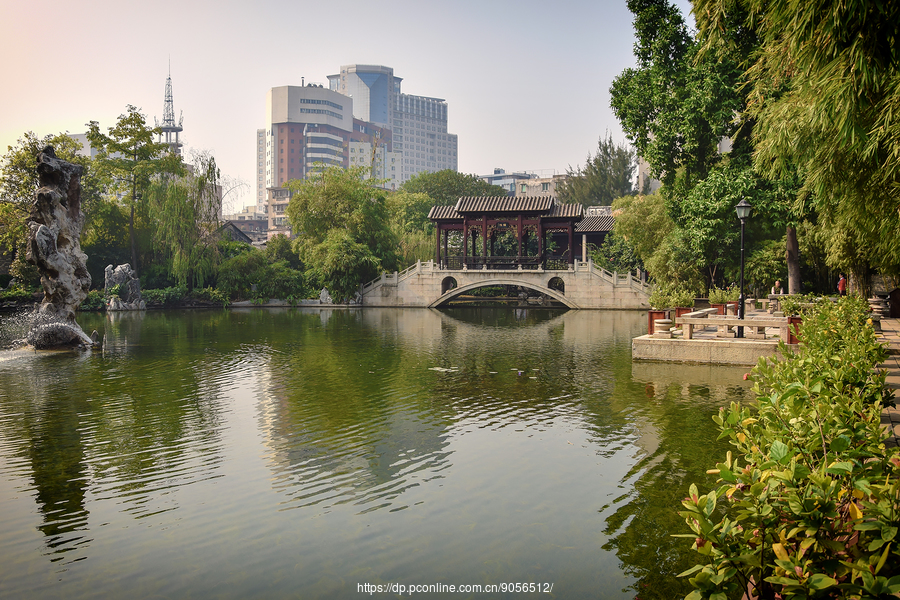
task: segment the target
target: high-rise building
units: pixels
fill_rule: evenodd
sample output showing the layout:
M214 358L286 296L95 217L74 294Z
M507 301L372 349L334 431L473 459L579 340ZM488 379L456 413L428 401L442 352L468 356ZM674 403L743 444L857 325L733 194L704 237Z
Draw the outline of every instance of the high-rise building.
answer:
M256 202L260 210L275 204L272 190L281 189L292 179L304 179L320 165L361 166L370 169L370 176L385 181L385 188L395 189L415 174L457 168L457 135L447 133L447 103L442 99L401 94L401 78L394 76L392 68L378 65L344 65L339 74L328 76L328 88L316 83L271 88L267 96L266 128L257 130L257 161Z
M433 172L446 169L458 170L458 140L456 135L447 133L448 119L448 106L444 99L411 95L401 93L402 78L395 76L391 67L353 64L342 66L339 74L328 76L329 88L353 99L353 115L358 119L385 126L391 129L393 134L394 150L402 153L399 183L403 183L418 172Z

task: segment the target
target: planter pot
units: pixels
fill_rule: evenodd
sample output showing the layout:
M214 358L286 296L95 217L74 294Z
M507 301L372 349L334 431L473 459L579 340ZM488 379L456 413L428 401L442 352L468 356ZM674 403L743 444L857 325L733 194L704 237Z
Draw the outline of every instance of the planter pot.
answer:
M788 344L795 344L799 343L799 339L795 333L795 328L799 326L802 322L802 317L798 316L789 316L788 319L789 334L788 338Z
M682 316L686 314L694 311L694 307L677 307L673 310L675 311L675 316L676 318Z
M710 303L710 307L712 308L716 308L717 310L717 315L723 315L724 317L726 310L726 304L724 303Z
M654 326L654 321L657 319L668 319L670 310L666 309L650 309L648 312L648 334L652 335L655 333Z

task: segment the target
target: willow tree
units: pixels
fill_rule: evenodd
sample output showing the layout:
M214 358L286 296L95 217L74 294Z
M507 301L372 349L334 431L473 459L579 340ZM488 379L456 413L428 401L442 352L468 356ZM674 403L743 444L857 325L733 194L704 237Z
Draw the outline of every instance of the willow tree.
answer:
M743 121L755 121L755 168L773 179L795 171L801 173L803 186L801 200L819 211L819 221L828 228L830 264L850 270L852 282L866 291L867 261L885 273L900 275L900 246L895 235L900 228L900 6L897 2L817 0L810 2L735 0L694 0L697 23L707 50L728 47L734 27L755 32L760 43L743 79L749 94Z
M220 172L212 155L201 153L192 157L193 166L192 173L185 169L176 175L159 175L150 182L148 193L150 214L155 225L154 246L171 263L171 272L176 281L190 289L204 286L214 277L219 258L216 233L219 226L221 193Z

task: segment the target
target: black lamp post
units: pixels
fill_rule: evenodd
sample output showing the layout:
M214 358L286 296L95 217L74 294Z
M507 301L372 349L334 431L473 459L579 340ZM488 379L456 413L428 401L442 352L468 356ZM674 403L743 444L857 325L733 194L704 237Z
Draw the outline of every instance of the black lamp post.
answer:
M738 311L739 319L743 320L745 316L744 272L744 253L745 255L744 241L745 221L749 218L752 207L744 197L735 208L738 217L741 223L741 248L740 271L740 291ZM744 338L743 326L737 326L736 338Z

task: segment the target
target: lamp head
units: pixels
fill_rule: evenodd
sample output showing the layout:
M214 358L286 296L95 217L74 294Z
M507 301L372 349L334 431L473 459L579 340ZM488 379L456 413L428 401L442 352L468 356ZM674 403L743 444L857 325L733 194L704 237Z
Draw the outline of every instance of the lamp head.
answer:
M752 210L751 204L743 197L740 202L735 208L738 217L742 222L749 217Z

